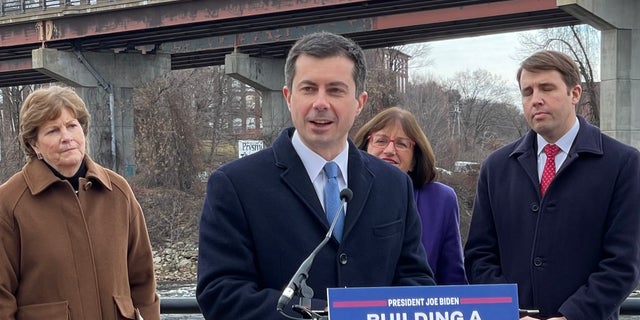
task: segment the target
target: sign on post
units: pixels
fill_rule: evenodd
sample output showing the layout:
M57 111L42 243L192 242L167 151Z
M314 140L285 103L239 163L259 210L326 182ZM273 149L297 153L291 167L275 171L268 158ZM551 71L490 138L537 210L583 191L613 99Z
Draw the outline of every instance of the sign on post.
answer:
M264 148L264 144L262 140L238 140L238 146L239 158L252 154L261 150Z

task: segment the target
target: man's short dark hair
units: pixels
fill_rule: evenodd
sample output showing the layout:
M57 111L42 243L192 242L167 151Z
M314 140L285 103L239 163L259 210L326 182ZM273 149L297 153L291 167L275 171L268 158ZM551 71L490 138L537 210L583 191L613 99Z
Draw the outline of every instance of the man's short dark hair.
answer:
M295 65L298 57L302 55L308 55L317 58L326 58L330 57L343 56L348 58L354 62L353 76L356 87L356 97L361 93L365 91L366 71L366 63L363 50L354 41L339 35L327 32L316 32L304 36L296 42L289 52L285 64L285 78L287 87L292 88L293 84L293 79L296 72Z

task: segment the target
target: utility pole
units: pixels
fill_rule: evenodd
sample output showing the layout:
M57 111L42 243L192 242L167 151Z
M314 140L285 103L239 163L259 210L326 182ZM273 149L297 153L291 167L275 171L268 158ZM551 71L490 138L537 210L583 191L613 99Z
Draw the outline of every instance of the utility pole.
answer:
M454 109L452 113L453 122L451 128L451 137L461 136L461 124L460 113L461 113L459 101L454 104Z

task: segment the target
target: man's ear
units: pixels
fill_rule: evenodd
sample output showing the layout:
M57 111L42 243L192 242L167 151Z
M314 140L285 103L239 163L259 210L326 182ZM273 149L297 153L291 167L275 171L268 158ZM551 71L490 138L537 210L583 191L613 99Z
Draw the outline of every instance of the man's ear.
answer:
M368 97L368 93L365 91L364 91L358 96L357 101L358 99L358 107L357 114L360 114L366 102Z
M282 90L285 101L289 110L290 112L291 110L291 93L290 89L286 86L284 86Z
M570 93L571 94L572 102L575 105L577 105L580 100L582 91L582 89L580 85L575 85L572 89Z

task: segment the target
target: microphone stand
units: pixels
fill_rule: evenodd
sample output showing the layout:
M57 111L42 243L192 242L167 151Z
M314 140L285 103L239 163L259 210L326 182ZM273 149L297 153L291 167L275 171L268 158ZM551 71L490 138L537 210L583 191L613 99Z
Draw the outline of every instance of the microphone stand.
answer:
M306 284L306 280L308 277L308 273L315 257L320 250L324 247L331 237L339 216L347 203L353 196L351 189L345 188L340 193L341 204L336 213L328 231L324 238L303 262L298 269L283 292L277 304L277 310L284 316L290 319L301 319L292 317L283 312L284 305L288 303L294 294L300 295L300 304L292 307L295 311L309 318L302 319L328 320L328 316L319 315L317 311L311 310L311 300L313 296L313 289Z
M323 311L311 310L308 308L303 307L299 305L295 305L291 307L295 311L303 315L303 316L302 320L310 319L315 320L328 320L328 313L327 311ZM287 316L287 318L294 319L298 319L300 318L295 318ZM319 312L321 313L323 314L319 314Z
M300 300L299 307L304 308L302 309L310 310L311 308L311 300L313 297L313 293L314 295L313 289L309 286L308 286L306 282L306 278L302 278L300 282L300 286L299 290Z

